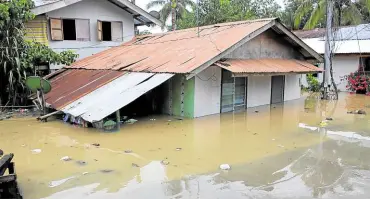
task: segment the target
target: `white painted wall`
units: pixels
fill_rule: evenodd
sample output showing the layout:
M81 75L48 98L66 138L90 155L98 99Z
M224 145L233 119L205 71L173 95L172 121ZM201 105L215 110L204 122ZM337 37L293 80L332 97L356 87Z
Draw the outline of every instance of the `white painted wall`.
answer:
M334 80L337 85L338 89L341 91L347 91L346 87L347 83L347 76L352 72L356 72L354 71L358 70L359 64L359 57L355 56L335 56L333 60L333 74Z
M358 70L359 62L360 58L357 56L346 56L336 55L333 59L333 64L332 62L333 68L333 74L334 80L337 85L337 86L340 91L347 91L346 87L347 83L347 77L349 74ZM306 75L302 75L302 79L301 81L302 85L307 86L308 86L306 78ZM323 76L321 72L318 76L319 83L320 82L322 82ZM320 64L320 68L324 68L324 64Z
M270 104L271 98L271 76L249 76L248 78L247 99L247 107L253 107L263 105Z
M290 75L285 75L285 80L284 97L284 101L286 101L298 99L301 97L301 93L299 81L300 81L300 75L298 74L292 74Z
M116 46L122 43L122 42L116 42L98 41L97 30L97 20L106 21L118 21L122 22L123 30L123 42L131 40L134 35L134 21L133 16L124 10L105 0L85 0L66 7L50 12L46 14L48 18L65 18L88 19L90 20L90 41L54 41L50 40L50 31L48 27L49 46L56 51L61 51L70 49L74 51L79 54L79 59L83 58L104 50L112 46ZM51 66L51 69L56 69L61 66ZM75 48L84 48L78 50Z
M215 66L211 66L197 75L196 75L195 79L194 102L194 117L201 117L207 115L216 114L220 113L221 83L221 68Z

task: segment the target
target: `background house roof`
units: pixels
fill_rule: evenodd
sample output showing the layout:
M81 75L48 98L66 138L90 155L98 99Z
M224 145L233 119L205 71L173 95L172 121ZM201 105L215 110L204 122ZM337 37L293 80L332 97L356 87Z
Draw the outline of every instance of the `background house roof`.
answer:
M364 53L366 54L370 53L370 24L362 24L355 26L349 26L341 27L336 30L333 35L334 41L334 48L333 52L337 54L360 54ZM313 29L315 30L299 31L293 32L298 36L302 38L304 42L312 48L317 52L324 55L325 49L325 29Z
M256 36L271 28L285 39L285 42L289 42L294 46L299 49L306 58L321 59L320 55L315 52L290 32L275 19L262 19L260 20L255 20L227 23L213 25L200 27L198 37L198 28L194 28L159 34L142 36L120 46L112 48L76 62L66 68L98 70L115 70L139 72L170 73L174 73L195 74L217 61L222 57Z
M127 0L105 0L112 3L126 11L131 14L134 18L134 22L135 26L148 25L155 24L161 26L162 26L163 23L158 19L153 16L136 5L133 4ZM39 15L71 5L79 2L84 0L33 0L35 4L35 8L31 9L35 15Z

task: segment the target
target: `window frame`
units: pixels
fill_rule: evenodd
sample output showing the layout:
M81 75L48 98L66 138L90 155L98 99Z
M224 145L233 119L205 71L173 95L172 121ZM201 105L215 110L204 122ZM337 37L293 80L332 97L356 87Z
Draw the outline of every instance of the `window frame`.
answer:
M97 27L98 41L105 42L124 42L124 37L123 22L121 21L114 21L102 20L98 19L97 22ZM114 41L113 38L112 23L120 23L121 27L121 40L119 41ZM104 22L108 22L111 23L111 40L109 41L104 41L103 39L104 35L102 23ZM99 22L101 25L101 30L99 27ZM101 33L98 32L100 31Z
M53 41L74 41L83 42L87 42L91 41L91 31L90 27L91 27L90 19L82 18L78 18L60 17L61 18L50 17L49 20L49 24L50 40ZM88 23L88 30L89 36L88 40L78 40L77 33L77 26L75 26L76 38L76 40L65 40L64 37L64 26L63 22L64 18L66 20L74 20L76 25L76 20L86 20ZM62 33L62 39L60 40L52 39L52 34L53 28L51 26L51 20L60 20L61 22L61 29L60 29Z

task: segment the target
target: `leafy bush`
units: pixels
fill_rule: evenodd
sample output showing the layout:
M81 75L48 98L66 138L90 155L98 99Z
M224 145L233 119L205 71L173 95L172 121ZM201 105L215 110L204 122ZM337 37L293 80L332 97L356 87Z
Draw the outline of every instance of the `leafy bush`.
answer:
M365 74L360 74L357 70L355 73L351 73L348 78L348 82L346 88L350 91L360 93L365 93L370 90L370 77Z
M320 88L320 84L316 77L315 77L311 74L307 74L306 78L307 80L308 86L308 90L314 92L318 92Z

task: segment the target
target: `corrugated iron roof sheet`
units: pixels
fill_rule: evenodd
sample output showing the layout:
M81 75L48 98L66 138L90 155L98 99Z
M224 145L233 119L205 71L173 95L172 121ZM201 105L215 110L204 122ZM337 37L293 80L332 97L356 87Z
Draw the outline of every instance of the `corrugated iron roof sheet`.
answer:
M51 105L52 108L59 110L65 106L73 102L96 89L125 74L125 72L121 71L92 70L67 70L53 78L51 80L52 89L51 92L47 93L45 97L46 102Z
M199 38L197 28L176 31L163 34L150 35L137 38L130 42L118 47L114 47L110 49L78 61L65 68L85 69L112 70L118 70L140 72L169 73L189 73L203 64L215 57L219 54L237 43L250 34L267 25L275 19L262 19L247 21L219 24L201 27L199 33Z
M296 60L278 59L238 59L229 59L229 60L216 62L216 65L221 67L234 73L262 74L263 73L302 73L321 72L321 69L307 62L303 61Z
M99 121L125 106L144 94L150 90L156 87L170 78L175 74L165 74L143 73L134 73L127 73L123 75L88 94L76 100L72 103L62 109L63 112L68 113L74 116L78 116L82 117L85 121L94 122Z
M59 1L61 0L33 0L34 3L36 7L41 6L52 3Z
M314 28L316 29L308 30L302 30L294 31L293 33L297 35L300 38L314 38L325 37L325 30L326 32L325 28Z
M333 52L336 54L366 54L370 53L370 40L345 40L341 41L337 41L333 42L334 44L334 48ZM325 41L319 38L312 38L308 39L304 39L303 41L309 46L317 52L321 54L324 54L325 50Z

